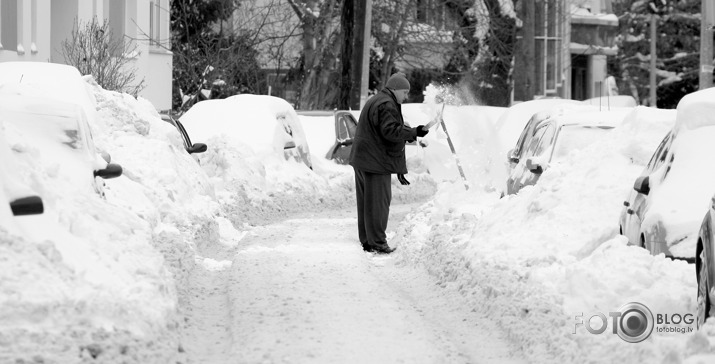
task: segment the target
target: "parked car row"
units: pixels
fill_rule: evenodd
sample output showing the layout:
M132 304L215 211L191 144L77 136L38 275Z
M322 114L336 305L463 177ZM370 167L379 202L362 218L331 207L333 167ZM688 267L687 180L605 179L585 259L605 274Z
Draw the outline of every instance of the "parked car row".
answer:
M715 169L709 167L715 147L715 89L706 89L685 96L680 102L672 120L672 126L655 150L639 177L635 181L623 204L619 220L619 233L627 238L629 244L644 248L654 255L663 254L667 257L694 263L697 281L698 326L702 326L715 310ZM529 109L532 113L513 149L506 154L510 172L506 188L507 194L516 194L525 186L535 184L551 162L555 163L567 153L583 148L606 134L616 126L630 108L617 107L607 111L592 111L593 106L575 106L570 100L560 104L550 100L546 103L531 102L540 110ZM524 109L530 105L520 105Z

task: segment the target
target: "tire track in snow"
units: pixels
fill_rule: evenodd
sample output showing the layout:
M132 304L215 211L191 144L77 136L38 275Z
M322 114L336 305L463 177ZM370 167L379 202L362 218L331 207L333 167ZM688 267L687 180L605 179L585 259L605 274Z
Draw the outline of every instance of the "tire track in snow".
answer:
M224 345L220 345L222 359L214 351L211 363L269 362L374 363L483 363L525 362L513 357L514 351L500 337L499 330L478 312L478 308L469 307L458 292L437 286L433 278L418 269L396 266L390 256L374 256L362 252L356 239L354 211L348 209L305 216L254 229L241 241L230 270L228 293L231 303L227 330L231 335L231 339L218 336L214 341L224 340ZM393 217L404 214L406 206L394 205Z

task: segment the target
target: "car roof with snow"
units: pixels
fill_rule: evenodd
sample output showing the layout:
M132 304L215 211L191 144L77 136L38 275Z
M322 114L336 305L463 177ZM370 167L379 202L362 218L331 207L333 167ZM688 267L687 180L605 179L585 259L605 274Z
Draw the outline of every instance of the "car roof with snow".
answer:
M676 120L674 128L676 131L696 129L705 126L711 126L715 125L715 88L709 88L698 91L685 95L678 104Z
M600 110L589 107L585 109L574 109L567 113L555 115L551 118L557 125L586 125L595 126L614 127L621 125L627 115L633 111L633 108L628 107L620 108L612 108L609 110Z
M223 99L217 99L201 101L191 107L180 119L186 130L194 139L208 141L210 137L223 136L245 143L256 151L277 150L283 150L283 141L276 137L278 128L284 128L286 123L291 128L290 132L295 139L300 142L305 142L305 136L298 115L290 104L283 99L277 97L265 95L242 94Z
M88 90L88 86L78 69L72 66L62 64L42 62L0 62L0 92L21 94L29 96L50 98L80 105L83 109L90 123L94 123L97 117L96 112L96 101L93 93Z

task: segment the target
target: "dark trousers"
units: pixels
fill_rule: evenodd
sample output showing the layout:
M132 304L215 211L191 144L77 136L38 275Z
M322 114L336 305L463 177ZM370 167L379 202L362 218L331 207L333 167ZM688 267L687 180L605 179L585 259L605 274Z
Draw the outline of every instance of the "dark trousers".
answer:
M386 232L389 214L389 209L391 201L391 174L377 174L363 171L354 167L355 175L358 223L358 230L360 242L364 245L373 246L386 244Z

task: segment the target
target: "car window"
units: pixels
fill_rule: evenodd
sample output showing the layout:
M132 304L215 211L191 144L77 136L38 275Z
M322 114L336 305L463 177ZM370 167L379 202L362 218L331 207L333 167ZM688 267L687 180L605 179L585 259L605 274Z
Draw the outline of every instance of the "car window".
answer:
M84 142L77 119L65 115L55 115L29 111L4 110L0 112L2 119L14 125L19 129L34 135L48 137L52 140L56 140L69 147L78 150L83 149Z
M584 149L614 128L608 127L573 125L565 125L560 130L554 142L554 148L551 159L560 159L575 151Z
M354 137L355 131L357 126L352 116L345 114L339 115L338 124L338 138L342 140Z
M547 124L543 124L538 127L534 133L534 135L530 141L528 146L525 152L525 156L531 156L538 155L537 151L541 143L542 139L546 133L549 126L551 126L551 122Z
M668 162L667 167L664 173L663 174L663 178L662 176L661 181L665 179L669 173L673 164L675 155L674 153L672 154L671 154ZM666 158L667 154L663 156L664 160Z
M512 155L517 156L517 157L521 155L521 152L523 148L526 141L526 136L530 127L528 123L527 125L522 132L520 136L512 153Z
M670 146L672 138L670 131L664 138L659 145L651 158L647 166L648 171L652 171L658 168L664 162Z
M543 133L539 139L539 143L535 151L535 156L539 156L543 154L549 146L553 144L554 139L556 132L556 128L553 123L548 123L545 128Z

